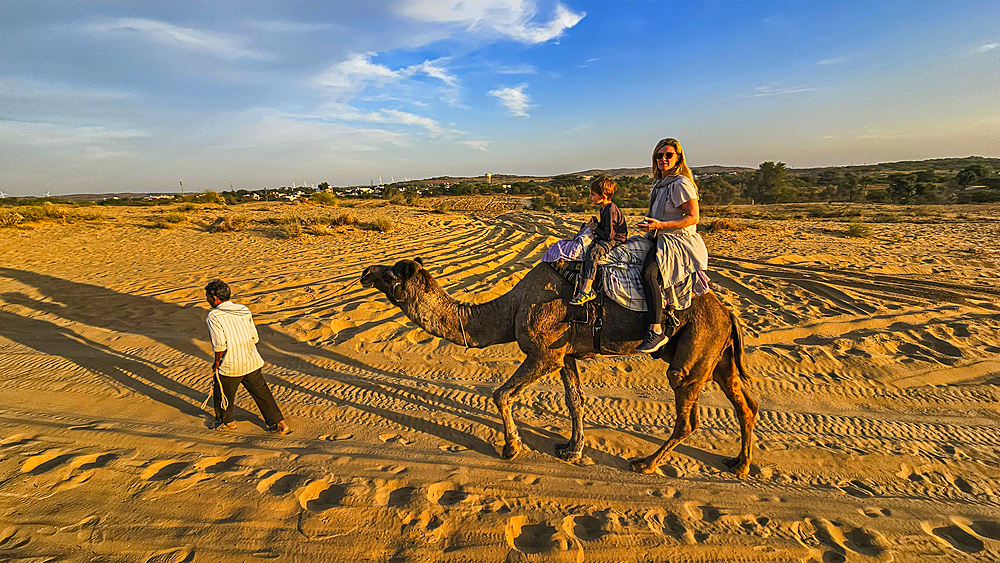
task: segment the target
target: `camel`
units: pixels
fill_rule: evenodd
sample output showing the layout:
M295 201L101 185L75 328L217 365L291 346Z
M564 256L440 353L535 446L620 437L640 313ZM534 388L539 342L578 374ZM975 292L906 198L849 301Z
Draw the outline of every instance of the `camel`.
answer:
M597 356L591 325L571 322L567 319L574 288L550 263L539 263L508 292L488 302L473 304L459 302L448 295L418 259L402 260L393 265L373 265L365 269L360 280L363 287L378 289L412 321L433 335L467 347L480 348L516 341L525 358L511 377L492 394L503 421L505 440L500 456L512 460L523 448L511 411L512 402L530 384L547 374L560 371L572 425L570 441L556 446L557 456L572 463L582 459L584 443L583 416L584 397L576 361ZM655 472L665 456L699 426L697 402L701 389L711 378L718 383L734 407L741 429L741 449L738 456L724 461L738 476L747 476L751 465L753 430L759 407L745 386L751 381L743 366L742 329L735 315L727 309L712 291L693 299L691 307L676 312L678 323L668 344L655 355L668 362L667 377L675 395L676 422L671 436L651 455L631 461L631 470L648 474ZM605 356L634 354L646 330L646 313L628 310L606 299L600 350Z

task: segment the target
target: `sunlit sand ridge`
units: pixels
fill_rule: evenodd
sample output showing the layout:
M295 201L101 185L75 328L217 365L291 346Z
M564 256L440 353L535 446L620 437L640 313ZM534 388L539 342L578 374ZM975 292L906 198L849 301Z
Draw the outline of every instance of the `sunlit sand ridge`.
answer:
M553 455L553 446L570 432L562 385L554 374L528 388L513 409L527 450L511 463L498 458L503 426L489 395L512 373L522 356L515 344L475 350L434 337L418 328L375 291L354 284L364 267L418 256L453 297L478 303L510 290L555 239L571 235L584 216L526 212L513 197L462 199L447 213L404 207L321 208L315 205L249 204L230 210L205 205L169 229L150 228L160 211L138 208L100 209L106 220L0 230L0 512L0 559L42 561L643 561L975 561L1000 559L1000 305L1000 225L995 208L969 207L962 219L946 213L912 222L872 224L870 238L846 237L846 223L822 220L757 221L754 229L705 233L716 291L737 311L747 330L747 363L761 407L754 464L746 480L729 473L721 459L737 453L739 434L736 416L718 387L711 383L700 398L701 427L652 476L631 473L627 460L653 451L673 428L673 398L662 363L639 355L580 362L586 397L586 462L566 465ZM247 394L238 394L237 432L212 432L203 403L211 377L202 287L214 277L224 278L256 317L268 381L295 432L286 438L269 434ZM327 236L275 237L275 222L290 213L305 217L344 212L364 221L389 216L396 227L388 232L343 225ZM246 228L215 234L205 230L221 215L245 214Z

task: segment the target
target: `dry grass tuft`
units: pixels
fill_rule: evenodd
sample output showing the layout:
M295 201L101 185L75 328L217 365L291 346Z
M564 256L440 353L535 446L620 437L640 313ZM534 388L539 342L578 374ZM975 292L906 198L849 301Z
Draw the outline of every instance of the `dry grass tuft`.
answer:
M713 220L706 228L706 233L733 232L738 232L747 230L749 227L744 223L725 218L719 218Z
M228 215L218 217L208 228L209 232L231 232L243 230L249 223L249 219L243 215Z
M353 214L349 213L341 213L334 217L330 220L330 224L340 226L345 226L354 225L358 224L358 220Z
M370 230L375 230L384 233L390 232L395 229L395 224L391 219L384 217L379 217L370 221L366 221L358 224L363 228Z
M275 235L280 238L290 239L300 237L303 233L302 221L296 215L287 215L280 220L275 230Z
M847 231L847 236L855 238L867 238L871 236L871 228L866 224L858 222L853 222L849 224Z
M17 226L19 224L24 221L24 216L14 210L8 209L0 209L0 228L11 227Z

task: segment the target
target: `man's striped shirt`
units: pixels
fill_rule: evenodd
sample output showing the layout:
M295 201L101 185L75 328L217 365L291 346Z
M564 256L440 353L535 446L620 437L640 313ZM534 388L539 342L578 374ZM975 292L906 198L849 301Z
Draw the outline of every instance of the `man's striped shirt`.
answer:
M219 376L242 376L260 369L264 363L255 346L259 338L250 310L244 306L225 301L209 311L206 319L214 352L227 351L219 367Z

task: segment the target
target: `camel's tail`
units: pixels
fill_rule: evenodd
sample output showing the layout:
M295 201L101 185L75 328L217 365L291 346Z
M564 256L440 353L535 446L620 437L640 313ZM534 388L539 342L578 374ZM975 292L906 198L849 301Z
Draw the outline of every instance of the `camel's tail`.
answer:
M747 373L743 363L744 350L743 341L743 331L742 326L737 316L730 310L730 314L732 325L732 331L733 359L738 371L740 377L746 384L757 380Z

